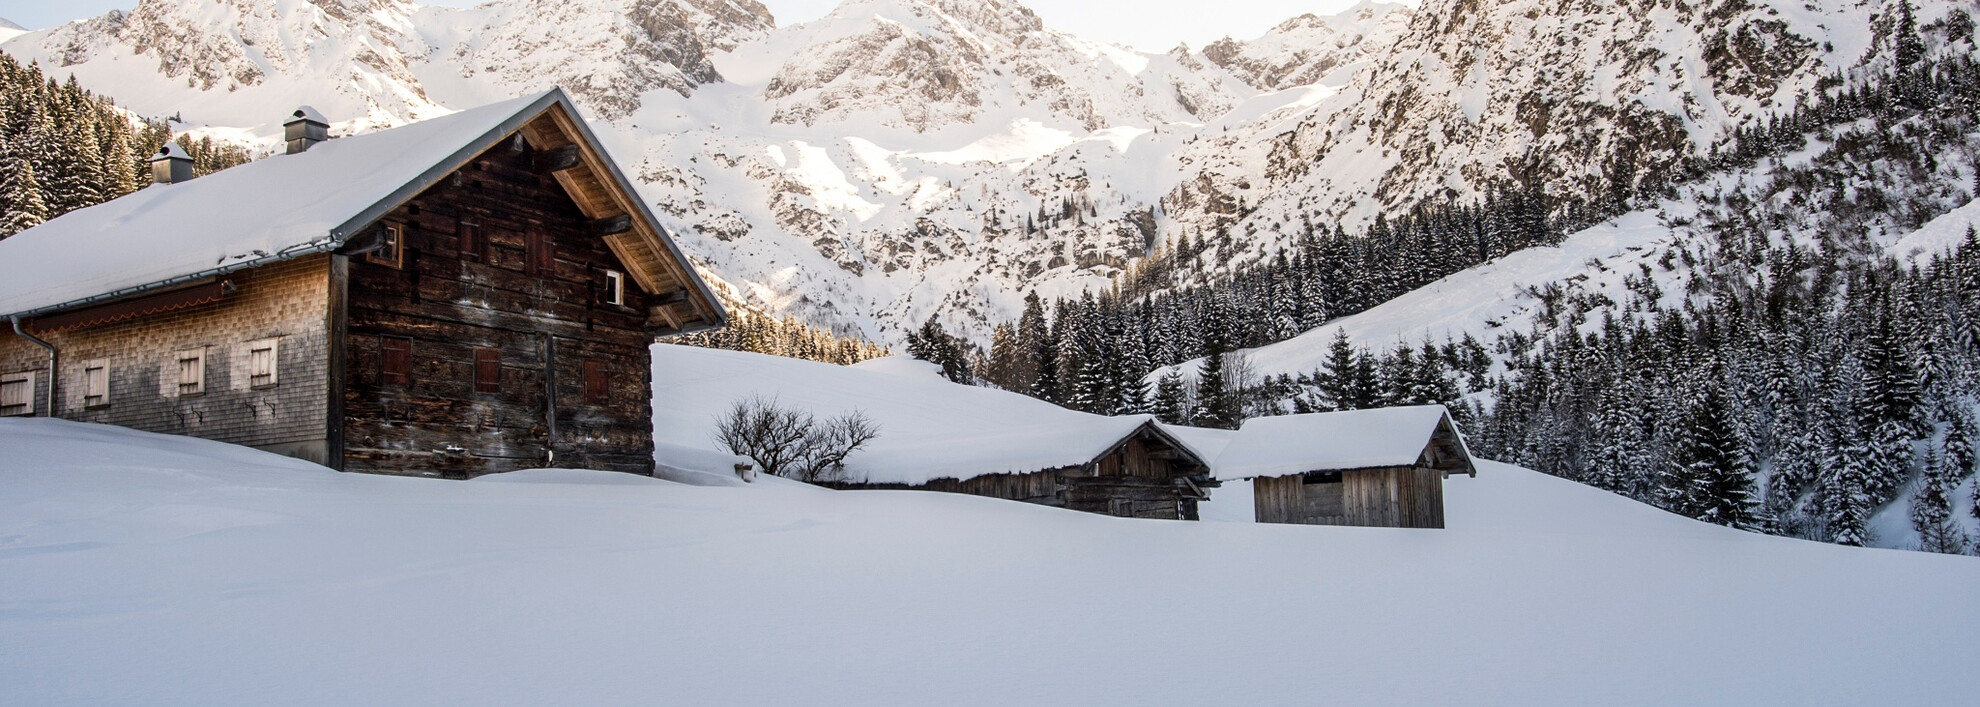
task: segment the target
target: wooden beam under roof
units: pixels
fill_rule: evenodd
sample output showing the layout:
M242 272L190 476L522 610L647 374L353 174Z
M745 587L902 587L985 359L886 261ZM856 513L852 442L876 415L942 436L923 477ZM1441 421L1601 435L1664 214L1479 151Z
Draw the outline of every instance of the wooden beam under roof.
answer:
M608 223L624 217L629 223L630 229L603 237L608 246L619 259L627 265L636 284L649 293L666 294L678 291L686 295L688 316L683 316L670 305L665 318L675 330L684 330L686 323L719 321L719 315L712 317L706 312L721 305L697 296L688 284L694 280L690 265L673 259L656 225L631 215L641 212L633 194L625 194L612 183L610 168L603 161L604 157L587 148L578 137L581 133L570 115L557 106L526 124L520 131L537 150L557 152L561 157L548 163L560 165L569 148L576 148L577 164L550 172L587 218L596 223Z

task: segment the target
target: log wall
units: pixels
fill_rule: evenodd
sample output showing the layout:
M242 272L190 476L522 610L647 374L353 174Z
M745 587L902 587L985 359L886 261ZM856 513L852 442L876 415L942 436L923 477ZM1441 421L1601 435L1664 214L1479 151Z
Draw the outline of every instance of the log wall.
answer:
M627 280L622 304L606 303L604 270L627 271L554 178L534 167L535 150L506 140L385 217L381 223L401 229L403 249L397 268L360 254L349 256L343 428L345 469L459 477L531 467L579 467L651 473L653 460L648 309L656 299ZM383 337L411 340L411 376L405 384L386 382L381 374ZM474 384L476 348L499 351L499 390L482 391ZM602 364L610 382L603 404L584 394L586 360ZM531 260L531 241L552 243L553 257Z

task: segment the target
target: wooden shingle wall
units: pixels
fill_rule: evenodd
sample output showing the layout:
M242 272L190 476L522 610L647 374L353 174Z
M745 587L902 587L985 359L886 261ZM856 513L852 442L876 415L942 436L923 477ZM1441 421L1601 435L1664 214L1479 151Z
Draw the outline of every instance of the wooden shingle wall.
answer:
M187 435L263 448L325 464L327 355L325 340L329 256L313 256L226 275L234 290L219 301L110 324L36 334L60 349L59 417L75 420L113 424L149 431ZM7 330L0 332L0 373L37 369L37 414L44 414L46 351ZM249 383L247 342L277 337L277 384L256 390ZM178 395L178 352L192 349L205 351L204 392L191 396ZM108 361L108 405L85 406L85 365L98 358Z

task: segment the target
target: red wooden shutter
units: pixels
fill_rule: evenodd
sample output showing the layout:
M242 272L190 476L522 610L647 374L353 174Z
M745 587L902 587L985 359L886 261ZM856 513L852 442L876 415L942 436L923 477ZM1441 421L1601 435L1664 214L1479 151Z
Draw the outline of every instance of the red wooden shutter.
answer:
M500 393L500 352L498 348L476 348L474 353L475 367L475 386L476 392L485 393Z
M483 260L484 244L479 224L468 222L462 222L459 226L459 246L461 260L477 262Z
M402 337L381 337L381 383L401 385L410 384L410 340Z
M584 394L587 401L592 404L606 404L609 400L609 371L605 362L598 360L585 360L583 364Z
M531 230L528 234L528 256L532 272L543 275L553 275L555 271L555 261L554 244L548 233L541 230Z

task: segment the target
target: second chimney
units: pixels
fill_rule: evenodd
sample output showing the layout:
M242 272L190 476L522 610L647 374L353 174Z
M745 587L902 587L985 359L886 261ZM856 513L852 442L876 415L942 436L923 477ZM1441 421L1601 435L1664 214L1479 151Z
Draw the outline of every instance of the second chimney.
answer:
M315 109L309 106L302 106L293 113L291 118L284 123L284 137L287 146L286 154L294 154L304 152L315 144L328 139L328 121Z
M177 144L169 141L149 160L152 173L152 182L160 184L173 184L187 181L193 178L193 160L183 148Z

